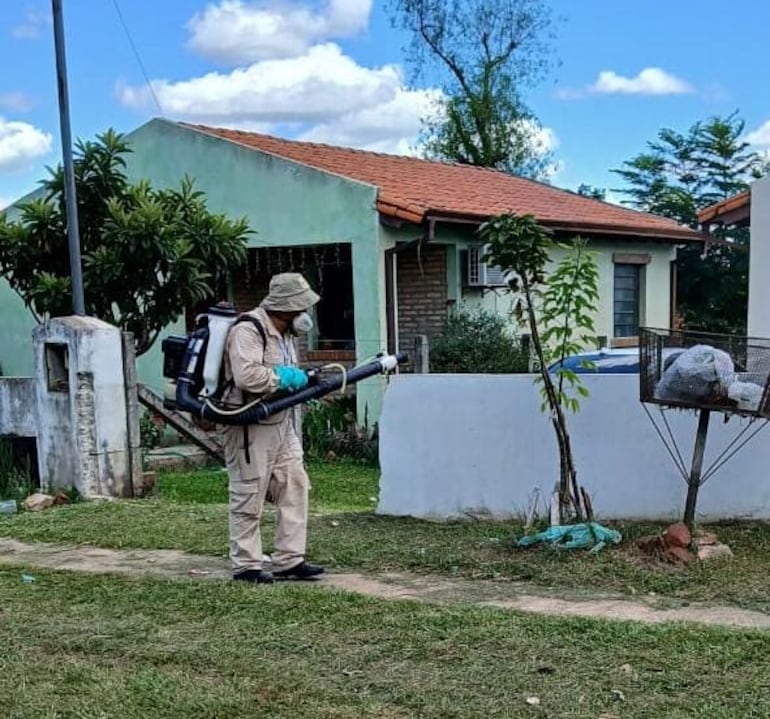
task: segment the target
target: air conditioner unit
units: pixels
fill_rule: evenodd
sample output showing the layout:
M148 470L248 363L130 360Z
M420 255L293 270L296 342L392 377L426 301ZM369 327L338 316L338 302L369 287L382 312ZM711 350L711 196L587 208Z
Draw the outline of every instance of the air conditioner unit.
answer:
M504 272L500 267L495 266L491 266L481 260L486 252L486 248L482 247L473 247L468 250L467 256L466 283L468 287L504 287L508 286L508 273Z

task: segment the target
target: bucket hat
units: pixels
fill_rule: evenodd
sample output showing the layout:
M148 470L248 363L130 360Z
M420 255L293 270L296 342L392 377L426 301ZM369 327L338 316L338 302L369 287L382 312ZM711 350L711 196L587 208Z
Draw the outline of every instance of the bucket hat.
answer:
M288 312L302 312L313 306L320 300L320 296L314 292L305 278L300 273L283 273L272 276L270 283L268 295L261 301L261 307L267 311Z

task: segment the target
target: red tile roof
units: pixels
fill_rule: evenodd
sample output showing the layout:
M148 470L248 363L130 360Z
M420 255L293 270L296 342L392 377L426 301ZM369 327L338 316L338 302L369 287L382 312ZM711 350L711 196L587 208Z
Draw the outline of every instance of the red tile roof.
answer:
M180 125L286 159L378 187L377 209L382 215L418 223L429 217L463 219L477 222L502 213L532 214L546 227L578 232L644 236L649 238L680 241L702 240L698 234L674 221L589 198L539 182L484 168L378 153L314 143L292 141L261 134L181 123Z
M718 221L726 217L731 221L748 219L750 214L751 200L751 191L747 190L704 208L698 214L698 221L702 224Z

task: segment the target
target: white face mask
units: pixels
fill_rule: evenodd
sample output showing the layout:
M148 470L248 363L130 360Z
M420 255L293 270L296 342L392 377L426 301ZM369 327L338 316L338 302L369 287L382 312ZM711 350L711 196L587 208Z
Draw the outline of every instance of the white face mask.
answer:
M304 334L309 332L313 329L314 325L312 318L308 312L303 312L293 318L292 325L293 330L298 334Z

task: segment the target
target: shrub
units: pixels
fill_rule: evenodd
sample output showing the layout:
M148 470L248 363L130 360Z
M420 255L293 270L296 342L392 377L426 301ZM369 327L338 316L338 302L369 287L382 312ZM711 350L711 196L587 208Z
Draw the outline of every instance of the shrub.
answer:
M140 417L140 444L143 449L150 450L159 446L163 433L163 418L148 410L145 410Z
M20 501L26 498L34 489L29 461L23 462L18 459L11 440L0 438L0 500L13 499Z
M372 432L356 425L355 399L351 397L344 397L333 400L308 402L303 419L303 444L306 455L313 458L327 458L331 455L352 460L371 466L377 466L379 457L377 428Z
M510 320L497 313L481 308L475 309L459 308L448 314L441 334L433 339L430 348L430 372L443 373L484 373L495 374L528 372L528 360Z

